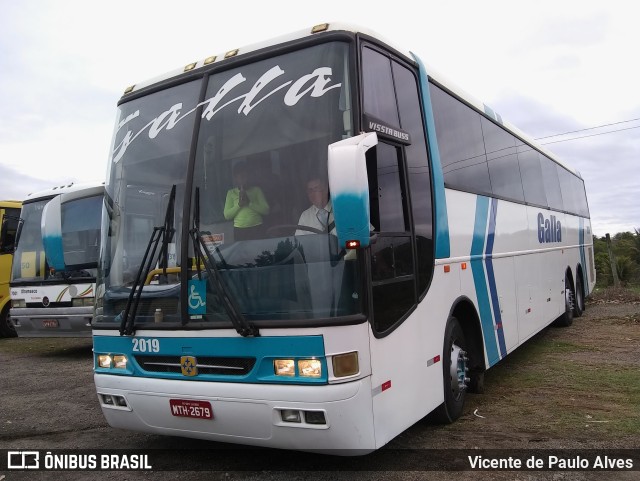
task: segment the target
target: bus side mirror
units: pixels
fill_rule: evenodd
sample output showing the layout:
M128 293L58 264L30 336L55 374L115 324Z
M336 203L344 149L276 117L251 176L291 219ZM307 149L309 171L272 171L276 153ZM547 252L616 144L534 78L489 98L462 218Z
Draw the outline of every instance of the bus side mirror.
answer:
M367 247L370 242L370 219L369 188L365 154L367 150L374 146L378 143L377 134L373 132L363 134L328 145L328 174L338 245L342 248L347 248L347 243Z
M48 202L44 207L41 220L41 231L44 250L48 265L58 271L64 271L66 268L64 261L64 253L62 241L61 216L61 209L60 194Z

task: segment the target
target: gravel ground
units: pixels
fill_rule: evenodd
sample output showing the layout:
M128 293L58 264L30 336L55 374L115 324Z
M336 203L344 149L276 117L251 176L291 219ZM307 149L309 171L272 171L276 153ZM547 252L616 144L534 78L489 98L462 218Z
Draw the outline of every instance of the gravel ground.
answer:
M206 479L221 480L341 480L402 480L429 479L465 481L482 479L509 480L640 480L640 433L634 428L640 425L640 412L635 402L640 388L640 302L636 297L596 296L583 316L567 329L548 328L487 373L485 395L470 395L462 418L451 426L437 426L425 419L407 430L378 452L359 458L338 458L283 451L240 449L224 453L224 446L220 444L115 430L106 425L97 401L92 375L92 349L90 339L0 339L1 388L0 417L0 449L124 449L131 453L149 449L163 450L163 460L183 460L184 470L144 472L127 471L77 472L0 472L0 481L43 479L69 480L76 479L132 480L143 479L174 480ZM447 451L438 458L432 450L445 449L500 449L504 456L511 450L535 453L539 450L560 456L564 449L587 450L592 454L618 449L634 449L636 471L603 472L575 471L534 472L530 471L425 471L428 463L446 462ZM630 397L614 396L610 385L599 385L598 368L637 376L637 386L629 388ZM553 383L551 377L566 374L570 380L576 365L581 373L593 374L593 385L586 391L577 391L571 382ZM197 459L207 459L207 466L214 471L189 471L202 466ZM538 384L527 384L512 376L541 380ZM199 449L191 457L184 447Z

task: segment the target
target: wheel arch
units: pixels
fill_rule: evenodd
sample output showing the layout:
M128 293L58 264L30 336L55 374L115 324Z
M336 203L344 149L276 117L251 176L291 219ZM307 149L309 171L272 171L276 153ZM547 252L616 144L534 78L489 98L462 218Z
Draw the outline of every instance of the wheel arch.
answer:
M483 373L486 369L485 356L485 352L479 315L473 302L467 296L460 296L453 304L450 311L449 317L454 316L458 321L462 329L473 364L469 367L472 373Z
M569 282L574 293L575 293L575 287L576 285L574 276L572 270L571 266L567 266L566 270L565 271L565 277Z

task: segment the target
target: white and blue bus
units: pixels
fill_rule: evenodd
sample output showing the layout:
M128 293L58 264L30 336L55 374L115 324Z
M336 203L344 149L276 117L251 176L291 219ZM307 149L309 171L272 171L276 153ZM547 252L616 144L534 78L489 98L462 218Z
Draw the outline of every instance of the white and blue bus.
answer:
M127 88L119 104L107 178L95 320L93 326L96 392L108 424L117 428L259 446L350 453L374 451L432 411L441 421L452 422L461 415L467 391L482 391L483 373L549 324L569 325L581 313L595 280L589 213L583 180L574 170L424 65L414 54L392 46L370 31L343 24L322 24L275 40L209 57L149 82ZM312 208L311 193L322 193L323 185L329 188L323 229L302 224L303 213Z
M23 202L20 219L10 285L11 304L10 319L20 337L91 337L91 323L94 311L95 287L99 249L102 208L104 195L104 182L88 182L77 184L71 183L31 194Z

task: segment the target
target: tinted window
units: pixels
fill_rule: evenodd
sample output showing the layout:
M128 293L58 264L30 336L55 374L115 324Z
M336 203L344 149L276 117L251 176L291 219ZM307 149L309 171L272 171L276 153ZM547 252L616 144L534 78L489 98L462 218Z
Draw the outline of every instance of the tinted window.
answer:
M394 93L393 81L391 69L391 62L387 57L369 48L363 48L362 56L364 112L382 121L395 125L399 125L398 115Z
M564 210L564 206L557 172L556 163L544 155L540 155L541 167L546 196L550 208L558 210Z
M371 248L372 282L372 291L374 314L374 327L377 332L384 332L400 320L415 303L415 292L413 270L411 239L407 236L396 236L392 237L381 237Z
M518 157L523 185L525 200L528 203L547 207L547 203L540 161L539 153L527 145L520 145L518 148Z
M557 171L560 183L561 191L564 204L564 210L571 213L576 213L578 210L578 204L576 200L576 195L574 191L575 185L574 179L578 179L575 176L562 167L557 166Z
M400 127L411 135L412 144L405 147L405 153L407 164L413 219L417 245L418 283L418 292L423 292L426 288L430 278L433 264L433 229L431 191L430 176L422 114L420 107L419 92L415 77L410 70L394 62L393 67L394 78L397 89L398 108L400 116Z
M61 205L61 224L64 261L67 266L72 268L97 263L98 259L103 198L103 194L99 195L70 201Z
M491 195L492 190L489 175L479 114L461 102L434 85L430 84L430 91L436 128L436 134L443 171L445 183L448 187Z
M409 226L406 201L403 188L404 176L401 167L400 149L384 143L379 143L375 149L370 149L367 153L367 164L369 176L371 221L375 229L379 231L377 242L371 246L371 261L373 316L373 327L378 332L384 332L399 322L415 303L416 297L412 237L408 234Z
M521 176L516 153L516 141L514 137L503 129L482 116L481 122L487 158L492 190L494 195L520 201L524 200Z
M584 183L581 179L577 179L576 189L578 205L579 210L579 214L584 217L589 217L589 212Z
M404 201L405 197L402 187L399 152L397 148L380 142L372 155L368 155L369 161L368 169L370 189L371 221L376 230L388 232L404 232L408 230L408 221L405 211Z
M1 239L2 243L0 246L0 253L13 253L20 214L20 209L10 208L6 208L4 214L2 226L2 235Z

